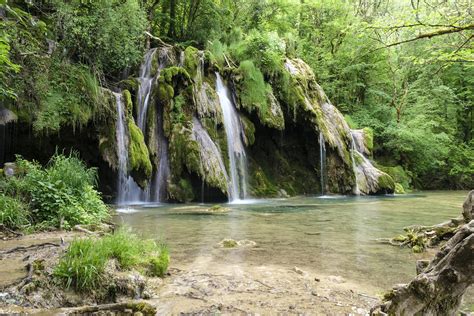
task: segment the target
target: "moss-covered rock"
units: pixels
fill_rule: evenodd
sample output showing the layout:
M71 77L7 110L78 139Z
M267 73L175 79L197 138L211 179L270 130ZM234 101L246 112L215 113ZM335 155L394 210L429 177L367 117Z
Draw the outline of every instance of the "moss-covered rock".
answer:
M384 172L388 174L392 177L394 181L402 186L404 192L410 190L412 180L410 174L405 170L404 170L402 166L387 166L379 165L378 163L377 167Z
M250 185L251 189L251 195L258 197L273 197L277 196L278 192L278 188L275 184L270 181L265 173L262 168L254 163L251 169L250 179L251 179Z
M135 180L141 187L145 187L152 174L152 165L150 159L149 152L144 140L142 132L138 127L133 120L133 118L128 118L128 129L130 134L129 143L129 169L132 176Z
M97 124L98 144L99 153L104 161L114 170L118 170L118 163L116 139L116 133L115 129L117 117L116 104L116 99L112 91L105 89L101 89L102 100L104 107L104 112L100 119L102 124Z
M189 74L193 77L196 75L197 67L198 69L199 55L199 50L196 48L192 46L188 46L184 51L184 67Z
M237 89L237 93L241 106L249 113L256 113L262 125L280 130L284 130L284 116L280 104L273 94L271 85L265 83L263 75L259 69L254 65L252 61L248 60L240 63L239 67L235 72L233 78Z
M248 146L253 145L255 141L255 126L252 121L247 118L246 116L242 115L240 116L244 131L245 137L245 144Z
M384 172L374 167L370 161L366 158L359 151L354 151L354 158L356 170L356 178L359 190L361 194L380 194L393 193L395 190L395 183L391 176Z
M399 183L395 183L395 188L394 192L397 194L404 194L406 193L403 186Z
M365 127L364 129L363 127L364 137L364 144L367 149L369 153L369 155L372 155L373 151L373 145L374 147L373 140L373 131L371 128L367 127Z
M168 189L168 193L171 199L176 201L183 202L189 202L193 200L194 200L195 196L193 190L193 188L191 182L187 179L182 178L177 181L175 182L177 183L172 182L169 186Z

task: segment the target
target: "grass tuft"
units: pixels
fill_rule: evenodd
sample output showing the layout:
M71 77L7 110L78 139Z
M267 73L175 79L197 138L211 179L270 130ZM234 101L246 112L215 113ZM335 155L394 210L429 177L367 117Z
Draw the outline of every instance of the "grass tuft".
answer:
M103 279L105 278L105 268L108 261L113 259L117 260L118 268L125 271L135 269L149 275L162 277L167 271L170 259L168 250L166 246L162 244L158 244L151 240L144 240L124 228L111 235L108 235L101 239L89 238L81 239L77 239L72 242L67 252L61 259L54 271L54 275L60 279L68 288L71 287L78 291L85 291L104 287Z

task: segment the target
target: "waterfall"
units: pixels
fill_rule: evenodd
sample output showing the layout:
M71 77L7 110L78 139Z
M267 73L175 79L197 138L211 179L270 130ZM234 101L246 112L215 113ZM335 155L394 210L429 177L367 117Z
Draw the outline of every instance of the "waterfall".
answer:
M319 135L320 156L320 178L321 190L321 194L324 195L325 191L325 172L326 156L326 152L324 136L321 131Z
M143 64L140 67L140 74L138 79L140 84L137 96L137 100L139 105L139 111L137 121L137 125L143 132L145 129L146 120L147 114L149 101L153 83L154 76L152 76L151 71L153 58L156 52L156 48L148 51L145 55Z
M165 198L167 189L167 182L170 172L170 168L168 156L168 141L164 134L163 127L163 112L161 108L161 111L158 111L157 118L157 124L155 130L156 137L158 144L158 156L159 158L158 167L154 175L152 180L150 192L149 201L154 201L158 202Z
M157 171L156 169L151 182L143 191L129 176L124 186L122 203L139 202L159 202L165 195L166 187L166 183L169 173L168 150L168 143L163 131L162 113L158 110L156 127L153 132L157 143L158 153ZM147 132L147 116L152 94L153 87L159 76L161 71L170 61L169 50L165 48L160 50L153 48L146 53L140 68L138 80L140 84L137 93L138 112L137 119L137 125L145 136ZM156 74L152 74L153 66L153 61L157 52L159 53L158 64L158 68Z
M128 139L126 129L126 117L124 111L123 97L121 93L114 93L116 100L117 111L116 134L117 147L118 167L118 179L117 188L118 186L117 204L121 205L133 202L137 202L136 198L136 194L140 189L133 179L133 178L128 175L128 153L129 155L128 146Z
M247 194L246 190L247 182L247 162L245 148L243 144L242 137L244 134L241 122L237 112L231 101L229 90L218 73L216 73L216 88L222 110L225 130L227 138L227 142L229 159L229 164L231 177L229 193L229 198L231 202L236 200L245 199Z
M354 152L357 150L356 147L356 143L353 135L351 131L350 133L352 142L351 143L351 149L350 153L352 162L353 171L355 175L356 181L355 185L354 194L359 195L360 195L360 191L358 182L358 171L354 156Z

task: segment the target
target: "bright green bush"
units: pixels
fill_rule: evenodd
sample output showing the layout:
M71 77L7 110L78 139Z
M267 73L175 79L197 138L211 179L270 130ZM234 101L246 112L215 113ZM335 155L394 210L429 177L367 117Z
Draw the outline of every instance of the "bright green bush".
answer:
M77 239L72 242L67 252L61 259L54 271L54 275L60 279L68 287L72 287L78 291L82 291L101 288L105 285L101 282L104 278L105 268L107 261L112 259L116 259L121 270L127 270L136 269L147 274L154 276L162 276L166 273L169 262L169 253L166 247L151 240L144 240L129 231L125 229L121 229L111 235L108 235L100 239L89 238L85 239Z
M66 228L67 229L77 224L90 224L100 222L109 216L108 208L103 202L99 193L94 188L96 181L96 169L88 168L79 158L77 154L73 153L68 156L57 154L52 157L46 168L35 162L31 162L18 157L16 163L20 172L18 176L9 178L4 181L2 191L11 196L16 196L31 206L31 222L36 225Z
M22 203L21 201L13 197L10 197L0 193L0 223L7 227L11 229L21 229L29 224L29 216L27 206Z

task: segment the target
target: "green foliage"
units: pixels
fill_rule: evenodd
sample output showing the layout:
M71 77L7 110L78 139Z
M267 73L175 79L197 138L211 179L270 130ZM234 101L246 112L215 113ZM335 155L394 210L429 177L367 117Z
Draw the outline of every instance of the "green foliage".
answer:
M8 98L15 98L16 96L14 92L11 87L7 86L7 78L13 74L19 72L20 66L14 63L10 59L10 52L11 48L9 42L9 38L7 34L2 30L0 32L0 95L0 100Z
M46 168L41 167L38 163L27 161L18 156L16 163L21 173L16 177L8 177L1 186L5 194L19 198L30 206L30 216L32 224L43 226L60 227L68 229L77 224L90 224L99 222L109 217L107 206L102 202L100 194L93 188L96 183L96 170L87 168L74 152L68 156L57 154L52 157Z
M146 20L145 13L138 0L129 0L121 1L117 0L105 1L85 1L75 0L66 2L62 1L53 1L56 8L55 18L59 31L61 29L62 45L80 61L97 67L109 73L116 73L129 66L138 63L142 57L142 46L144 39L144 32L146 28Z
M14 197L7 196L0 193L0 224L1 224L11 229L22 229L29 225L29 214L27 206L20 200Z
M158 276L162 277L166 272L169 264L169 253L166 246L154 242L150 240L145 240L141 239L134 234L124 229L120 229L114 234L105 236L101 239L87 238L73 240L66 253L55 268L54 273L68 288L71 287L78 291L86 291L94 289L99 289L105 286L105 268L108 261L112 259L116 259L121 270L130 270L135 268L148 273L153 276Z
M247 60L251 60L262 72L265 76L270 77L274 76L280 73L283 68L283 64L285 56L285 42L280 38L276 32L260 32L256 30L252 30L244 39L243 41L235 45L230 48L233 56L242 61ZM248 65L245 67L249 68Z

